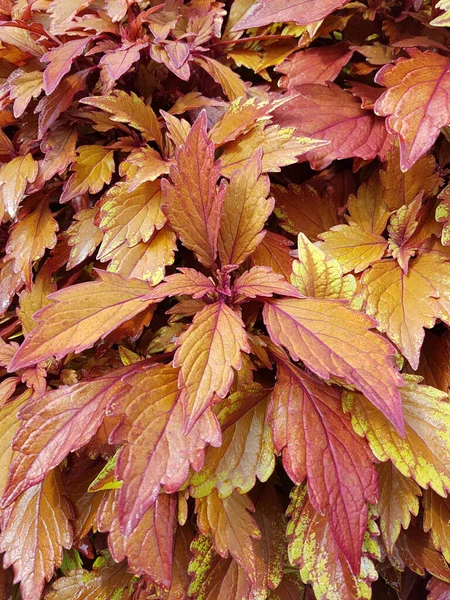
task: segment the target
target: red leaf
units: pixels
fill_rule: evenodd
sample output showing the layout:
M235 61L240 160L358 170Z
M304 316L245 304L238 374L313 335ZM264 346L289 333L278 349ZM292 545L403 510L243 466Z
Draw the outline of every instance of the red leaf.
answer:
M353 430L350 417L343 414L338 391L288 363L279 361L277 369L277 381L269 408L268 418L273 428L275 450L283 453L283 465L294 483L301 484L307 475L310 501L320 514L329 511L330 526L338 545L347 559L355 575L359 573L363 537L367 526L368 513L367 502L375 503L377 495L377 479L372 457L367 445Z
M333 160L356 157L366 160L371 160L378 156L383 157L387 148L387 135L383 119L377 117L368 111L362 109L358 100L334 84L327 86L315 84L307 84L297 87L290 100L275 111L275 121L283 126L291 126L296 128L296 134L316 139L320 139L330 141L328 145L310 151L298 158L300 162L309 161L313 169L321 169L329 165Z
M70 71L73 61L82 54L86 46L90 41L91 37L79 38L81 39L70 40L58 47L49 51L41 58L41 62L49 63L44 72L44 89L46 94L50 95L56 88L65 74Z

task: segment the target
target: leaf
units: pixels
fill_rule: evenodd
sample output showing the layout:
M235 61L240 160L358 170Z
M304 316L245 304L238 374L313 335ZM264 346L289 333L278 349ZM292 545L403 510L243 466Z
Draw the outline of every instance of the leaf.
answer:
M447 498L443 498L429 489L424 492L424 498L423 502L424 510L424 516L423 527L425 532L431 532L431 539L436 549L442 553L446 561L450 555L450 507Z
M14 453L12 446L12 442L15 435L20 426L20 422L17 417L17 413L20 408L28 398L30 392L26 392L0 407L0 449L1 453L0 464L0 490L3 494L7 483L9 469Z
M130 247L135 246L139 241L147 242L151 237L155 229L161 229L166 219L161 209L162 195L159 182L149 182L142 185L130 192L126 183L120 182L108 190L101 200L99 226L103 232L102 244L98 255L100 259L125 242Z
M320 247L325 252L327 256L338 261L344 273L352 271L359 273L363 271L373 263L382 258L387 248L388 244L387 240L382 236L365 231L353 223L349 225L337 225L333 227L328 231L323 233L319 236L323 243Z
M240 170L235 171L225 192L222 208L222 214L219 231L218 244L219 256L222 264L240 264L252 253L262 240L265 234L262 230L265 222L273 210L274 200L268 197L270 186L268 177L261 174L261 154L257 154Z
M128 189L131 192L146 182L152 182L162 175L165 175L169 173L171 163L162 159L160 154L148 145L130 154L126 162L122 163L122 168L129 165L133 165L130 170L131 176L127 171L128 181Z
M348 383L355 386L366 394L367 398L388 418L399 431L403 432L403 419L401 413L401 401L397 386L401 385L402 379L393 367L390 358L394 350L383 338L370 330L375 324L367 315L354 311L335 300L315 299L287 299L267 300L263 311L264 321L274 344L286 346L294 361L302 360L308 368L324 379L328 379L332 375L342 378Z
M127 569L126 562L118 564L113 563L109 565L101 564L97 566L91 571L87 571L83 569L78 569L72 572L67 576L58 578L54 581L50 590L45 597L46 600L109 600L113 598L119 600L131 600L133 591L131 586L133 578Z
M344 66L349 62L352 57L354 50L350 48L347 43L343 42L332 46L326 46L318 48L309 48L305 50L297 52L275 68L276 71L285 75L279 79L278 85L288 90L294 89L298 86L304 84L320 84L324 85L328 81L334 81L337 77Z
M449 13L450 9L449 0L440 0L436 3L435 8L443 10L444 12L433 19L429 24L436 27L444 27L449 26L450 22L450 17Z
M195 423L211 403L215 393L220 398L224 398L230 389L233 379L233 371L241 368L241 352L251 352L242 321L239 316L222 301L218 301L211 305L205 307L196 314L190 328L180 336L173 363L175 367L180 367L179 384L181 392L180 398L184 409L185 423L184 427L186 432L190 431Z
M44 72L43 80L45 94L50 95L56 89L62 79L71 69L73 61L83 53L87 45L91 40L90 36L73 40L69 40L62 45L47 52L41 57L41 62L48 63Z
M238 296L243 296L249 298L254 298L258 296L266 297L270 297L275 294L296 297L301 297L295 287L283 280L283 278L279 273L274 273L270 267L260 267L252 267L250 270L243 273L235 282L233 292Z
M448 368L450 365L450 342L448 335L438 336L430 332L426 332L424 341L421 352L421 357L418 368L414 373L423 377L423 382L426 384L446 392L448 391L450 384L450 374Z
M34 112L39 113L38 124L38 133L41 138L58 119L60 115L70 107L76 94L85 88L87 77L91 71L88 69L76 72L63 78L61 82L52 94L42 97Z
M318 298L323 298L347 300L352 305L358 303L357 294L357 283L354 276L350 274L344 276L342 268L337 260L328 258L321 248L312 244L304 234L300 233L298 237L298 259L293 262L292 269L291 282L295 286L302 296Z
M331 530L337 544L348 561L354 575L359 573L363 538L367 525L368 512L366 502L375 502L377 495L377 479L370 452L360 441L352 429L351 420L341 413L339 392L287 363L279 361L277 367L277 380L269 407L268 418L273 430L275 450L282 453L284 469L295 484L301 484L307 475L310 501L320 514L328 513Z
M424 328L432 328L438 317L448 322L448 309L445 297L440 298L450 283L446 263L432 255L424 255L409 262L409 269L406 275L396 261L388 260L375 263L362 277L363 294L366 300L366 311L378 320L378 330L386 333L401 351L415 370L418 366L420 350L424 337Z
M180 272L165 277L164 281L155 288L148 294L146 299L162 299L166 297L171 297L179 295L190 295L194 298L201 298L207 294L211 294L215 292L214 282L209 278L194 269L181 267L177 270Z
M36 57L40 57L45 53L45 48L34 39L30 32L23 28L12 25L9 23L2 22L0 29L0 41L11 45L18 48L24 52Z
M10 230L10 234L6 248L9 258L14 261L14 270L22 274L26 284L29 289L31 288L32 272L32 267L33 263L41 258L47 249L51 249L55 246L57 241L56 234L59 228L58 223L54 219L47 200L43 199L37 203L37 205L30 210L25 209L19 213L18 220Z
M68 245L70 248L70 254L66 268L69 270L81 263L95 252L96 248L102 241L102 232L94 223L95 217L97 213L97 209L93 208L86 208L75 214L73 218L74 220L67 231L68 239Z
M288 239L280 235L268 231L262 241L251 256L252 263L256 266L269 266L273 271L281 275L289 281L292 269L293 258L290 253L290 247L293 243Z
M281 167L297 163L297 157L322 146L326 146L329 142L318 139L312 139L308 137L299 137L294 134L296 130L292 127L285 127L281 128L277 125L265 126L261 124L256 126L249 132L236 141L231 143L225 147L221 155L221 174L227 178L237 169L242 168L254 155L260 148L262 152L262 163L261 168L263 173L270 172L279 172Z
M196 509L199 529L202 534L211 533L214 547L218 554L226 559L229 552L253 583L256 578L256 558L253 539L260 539L261 533L254 519L250 513L255 511L253 504L248 496L235 493L225 499L220 499L215 491L209 495L196 501Z
M433 546L429 537L420 529L411 525L406 531L402 531L399 537L396 548L398 554L401 561L407 565L411 570L424 577L426 571L448 582L450 579L450 570L441 554L436 551Z
M437 493L444 496L450 482L448 464L450 449L446 424L450 413L450 405L446 394L428 386L418 384L416 376L406 376L405 387L401 389L403 411L405 422L405 438L400 437L391 424L360 395L350 393L345 395L344 404L345 410L351 411L353 427L358 434L366 437L376 458L384 462L389 459L405 477L411 477L423 488L431 487Z
M387 65L378 72L375 81L387 89L374 105L376 114L387 117L386 122L389 131L398 135L400 147L400 164L402 172L410 169L419 158L424 155L438 137L441 128L448 124L450 119L449 108L446 101L450 79L448 73L450 65L448 59L432 51L422 52L416 49L411 49L409 58L401 58L392 65Z
M20 417L23 422L14 440L14 445L19 450L10 469L8 485L3 498L3 505L6 506L18 497L20 493L37 484L71 452L78 450L90 440L103 422L106 405L122 388L121 377L137 367L132 366L86 382L81 382L69 387L62 386L28 402L20 412Z
M359 101L335 85L305 84L297 87L290 99L275 111L275 122L283 127L295 127L297 135L327 141L329 144L308 152L300 157L299 162L309 161L313 169L321 169L329 165L333 160L356 157L366 160L370 160L385 153L386 135L383 119L375 116L368 111L361 108Z
M275 214L281 221L281 227L290 233L296 235L302 232L310 239L317 239L318 235L338 224L338 207L330 194L321 196L315 188L309 185L297 185L291 184L287 187L273 185L270 190L275 199ZM320 202L320 210L317 209Z
M433 156L423 156L416 161L408 171L402 172L400 168L400 154L398 146L396 144L387 154L387 159L384 166L384 170L381 170L379 174L383 190L382 195L384 203L390 211L396 210L400 208L404 205L408 205L423 191L424 199L431 197L436 195L440 184L439 174L436 170L436 162Z
M0 169L0 187L5 207L11 218L15 217L20 203L24 196L26 189L28 183L32 183L36 178L38 171L38 166L30 153L23 156L18 156L6 163L4 163Z
M16 69L7 80L11 87L10 99L14 99L13 112L14 116L18 118L22 116L31 100L38 97L42 91L43 83L43 77L41 72L37 71L28 73L20 69Z
M86 145L77 147L77 157L73 167L74 172L66 184L59 202L65 203L87 192L94 194L100 192L105 184L110 183L115 167L113 156L113 151L97 145Z
M125 40L120 47L105 53L100 60L102 67L107 73L111 81L111 84L116 81L129 70L132 65L140 59L140 50L148 46L148 42L133 42L129 40ZM109 92L110 83L106 87Z
M38 164L39 171L34 185L39 185L39 182L44 182L49 180L56 174L61 174L67 167L71 163L76 160L76 150L77 134L76 129L66 125L62 125L48 132L41 144L41 149L45 156Z
M393 552L394 545L398 538L401 528L406 529L410 526L412 515L417 516L419 511L419 498L421 495L421 490L414 480L404 476L389 460L378 465L377 469L379 476L379 499L376 508L380 518L380 528L383 540L389 553Z
M288 5L280 0L269 2L269 0L257 0L257 2L253 3L242 19L232 29L237 30L260 27L273 23L283 21L293 21L300 25L307 25L325 17L337 9L343 6L349 0L291 0Z
M194 57L195 62L213 78L215 82L219 84L230 101L233 101L247 94L247 87L237 73L233 72L230 68L216 60L206 55Z
M147 304L141 300L149 292L149 287L145 282L134 279L127 280L115 274L98 271L100 279L94 282L86 282L57 291L50 296L52 303L41 310L34 318L40 323L27 337L12 361L10 368L14 370L28 366L50 357L62 358L71 352L80 352L91 347L99 339L105 336L116 328L147 308Z
M226 111L223 115L214 125L210 131L210 138L217 147L232 141L253 128L256 123L270 121L269 113L271 109L269 102L257 102L256 98L251 98L247 99L244 95L229 104Z
M14 566L15 578L20 581L21 593L24 600L39 600L45 583L51 579L55 569L61 565L63 555L62 548L71 548L72 536L69 520L71 513L70 506L62 494L62 486L59 472L53 471L42 483L30 488L2 514L2 533L0 539L0 550L5 553L4 560L5 567Z
M353 575L345 559L334 540L327 517L319 515L314 509L308 499L305 486L300 486L293 489L291 493L291 502L286 515L290 517L287 530L289 561L294 565L299 567L302 580L306 583L310 583L317 598L326 598L330 600L352 599L359 600L371 598L370 583L377 578L377 574L371 561L364 557L361 563L361 569L357 576ZM379 549L371 544L369 536L366 535L364 551L370 549L376 556Z
M108 498L99 509L98 524L100 531L109 531L108 543L115 561L120 563L126 556L129 568L136 575L146 574L157 585L171 588L173 560L176 510L177 504L175 495L160 494L153 505L146 511L140 523L126 538L120 533L117 516L117 491L111 490L109 493L112 501Z
M447 600L450 592L450 583L445 582L438 579L433 576L429 581L427 585L427 589L429 593L426 600Z
M131 248L129 248L125 242L101 260L110 260L107 271L117 273L123 277L130 278L137 278L147 281L149 285L156 285L161 282L164 277L166 266L172 265L175 259L174 254L176 250L176 237L175 233L166 226L156 232L147 243L141 242Z
M219 498L228 498L235 490L242 494L248 493L255 485L256 478L263 482L268 480L274 469L275 465L274 451L270 427L266 422L266 414L268 401L263 389L256 389L255 394L255 400L259 397L260 401L233 424L225 429L222 438L222 445L216 448L209 447L206 452L204 465L201 470L190 478L190 495L196 498L204 497L216 490ZM235 394L245 395L246 391Z
M83 98L80 102L104 111L111 115L111 121L129 124L134 128L141 132L147 141L155 140L161 149L163 147L162 138L159 124L155 113L150 105L145 103L133 91L129 94L121 90L114 90L110 95Z
M148 369L139 368L134 375L126 378L122 396L110 405L109 413L124 416L123 420L111 437L115 442L123 445L117 458L116 474L124 483L119 493L119 518L122 529L126 535L130 534L142 518L147 509L154 503L162 485L169 494L175 492L184 484L189 474L190 464L196 471L202 467L204 449L207 443L215 445L220 444L220 432L212 415L205 413L187 436L182 434L182 408L179 400L178 371L167 365L155 365Z
M176 165L171 167L170 174L173 185L165 180L162 181L162 188L168 208L168 215L170 223L186 247L194 251L199 261L206 266L211 266L214 262L216 256L222 206L226 189L224 180L217 188L216 182L219 176L220 164L214 161L214 144L208 140L206 125L206 115L203 111L193 125L187 137L185 145L178 150Z
M52 34L57 35L63 34L69 27L71 22L77 13L90 5L93 0L52 0L52 1L49 7L49 12L51 16L51 23L50 30Z
M34 282L31 287L31 290L25 289L20 296L19 303L20 307L17 312L22 328L23 333L27 335L38 325L33 319L33 314L51 302L47 297L56 290L56 284L52 283L51 270L51 263L44 265L37 275Z

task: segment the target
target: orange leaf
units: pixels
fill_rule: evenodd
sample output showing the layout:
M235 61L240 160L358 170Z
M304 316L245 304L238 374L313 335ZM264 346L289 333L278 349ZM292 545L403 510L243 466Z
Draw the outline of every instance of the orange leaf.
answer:
M261 533L254 519L250 513L255 511L253 504L247 495L234 493L225 499L219 499L216 490L204 498L196 500L196 508L199 530L204 534L211 532L213 543L217 553L225 559L229 552L253 583L256 578L256 556L253 540L261 538Z
M236 312L229 308L222 300L213 304L206 306L196 314L191 325L187 331L181 335L178 341L178 346L173 363L175 367L180 367L179 383L181 391L181 401L184 407L185 419L185 432L190 431L198 419L212 402L215 394L220 398L224 398L229 391L233 380L233 370L240 370L242 362L241 352L250 352L248 341L243 322Z
M59 471L53 471L42 482L27 490L2 514L2 533L0 539L0 550L5 553L4 562L5 566L13 565L16 577L20 584L23 600L40 600L45 581L51 580L55 569L61 565L63 554L62 549L72 547L72 533L69 521L72 515L70 506L64 496Z
M74 198L80 196L89 191L92 194L100 192L105 184L110 183L115 167L113 155L113 151L98 145L86 145L77 147L77 157L72 169L74 172L66 183L60 199L61 203L68 202Z
M419 511L419 498L422 492L413 479L404 476L390 461L377 465L377 469L379 476L379 498L376 509L380 519L380 527L382 536L388 552L392 553L396 541L402 528L407 529L411 522L411 515L417 516Z
M206 266L210 266L215 262L222 206L226 189L224 180L218 188L216 183L219 176L220 164L214 161L214 145L208 138L206 126L206 113L202 112L195 122L187 137L185 145L180 148L177 155L176 165L172 166L170 173L173 185L166 180L162 180L162 187L167 205L170 223L181 239L184 245L195 252L199 261Z
M280 235L268 231L259 245L251 256L251 261L253 265L270 267L273 271L282 275L289 281L292 271L292 264L294 259L290 252L290 248L293 244L290 240Z
M239 75L227 66L212 58L206 55L199 55L194 58L195 62L203 68L222 88L227 97L232 101L247 94L247 86L239 76Z
M218 245L219 255L222 265L231 264L240 264L252 253L262 240L265 234L262 230L265 222L273 210L274 202L272 198L268 199L270 186L268 177L261 174L261 153L256 153L241 170L235 171L226 190L222 208L222 215L220 224Z
M450 557L450 506L448 498L443 498L428 488L424 493L423 508L424 506L423 527L425 532L431 532L431 539L435 548L442 553L447 562Z
M308 368L324 379L334 376L342 378L348 383L359 388L376 407L381 410L400 432L404 431L400 394L396 386L402 385L402 378L392 365L391 357L394 351L391 345L383 338L370 330L374 325L374 321L366 315L346 307L340 301L315 299L287 299L267 300L263 312L265 322L273 343L287 347L294 360L302 360Z
M29 152L26 156L18 156L8 162L3 164L0 170L0 181L1 191L6 210L9 214L11 218L14 218L20 203L24 196L27 184L34 181L38 173L38 165Z
M51 249L55 246L57 241L56 234L59 228L58 223L54 219L47 200L42 198L35 206L24 208L18 216L18 221L12 226L6 248L9 259L14 260L14 270L21 273L28 288L31 289L32 271L32 265L44 255L46 249Z
M248 271L244 272L240 277L236 279L233 289L233 293L238 297L242 296L249 298L254 298L258 296L265 297L270 297L276 294L284 296L302 297L294 286L286 282L280 274L276 273L269 267L258 266L252 268Z
M102 241L102 232L94 223L95 218L98 211L94 208L86 208L75 214L73 218L74 220L67 231L68 239L67 243L70 248L70 255L66 267L68 271L81 263L87 258L92 255L97 247Z

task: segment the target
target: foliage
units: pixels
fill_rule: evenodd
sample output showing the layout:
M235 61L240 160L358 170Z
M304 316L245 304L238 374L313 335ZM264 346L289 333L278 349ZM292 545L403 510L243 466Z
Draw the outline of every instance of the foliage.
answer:
M450 2L443 0L189 0L41 0L0 0L0 376L0 600L290 600L450 599L450 180Z

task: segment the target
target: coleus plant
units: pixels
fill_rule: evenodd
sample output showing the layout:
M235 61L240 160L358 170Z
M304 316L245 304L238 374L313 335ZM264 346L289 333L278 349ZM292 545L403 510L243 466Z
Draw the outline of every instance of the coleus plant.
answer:
M0 263L0 497L0 600L264 600L361 600L389 598L443 600L450 598L450 331L450 66L449 49L450 3L446 0L314 0L154 1L144 0L1 0L0 5L0 201L2 257Z

